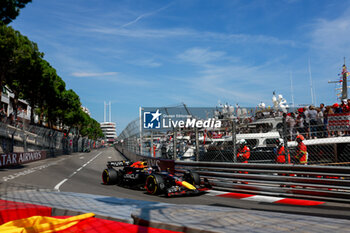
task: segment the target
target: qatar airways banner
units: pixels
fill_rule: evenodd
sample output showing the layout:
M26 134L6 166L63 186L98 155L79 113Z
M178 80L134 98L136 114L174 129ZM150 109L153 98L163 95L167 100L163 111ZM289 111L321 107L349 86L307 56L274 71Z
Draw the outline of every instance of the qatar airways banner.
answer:
M19 153L13 152L15 153L0 154L0 167L2 167L14 165L18 165L27 163L39 160L46 159L46 151L36 151L32 152L17 152Z

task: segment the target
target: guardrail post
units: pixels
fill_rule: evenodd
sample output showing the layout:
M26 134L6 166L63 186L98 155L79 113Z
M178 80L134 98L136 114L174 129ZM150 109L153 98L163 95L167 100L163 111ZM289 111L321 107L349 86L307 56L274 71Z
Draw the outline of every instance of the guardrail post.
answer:
M198 129L199 128L195 127L195 131L196 145L196 161L199 161L199 140Z
M237 163L237 155L236 157L237 153L236 140L236 119L233 119L232 122L232 136L233 152L233 162L236 163Z
M151 144L150 155L151 153L150 157L153 157L155 150L154 152L153 141L153 131L151 131Z
M284 163L288 163L288 158L289 150L288 146L287 131L286 118L284 115L282 119L283 127L283 131L282 133L283 141L285 149L285 160L286 162Z
M175 127L174 130L173 136L174 134L173 141L173 160L176 160L177 158L177 150L176 152L177 148L177 131Z
M16 132L16 131L15 129L11 136L11 143L9 148L9 152L12 153L14 152L14 136Z

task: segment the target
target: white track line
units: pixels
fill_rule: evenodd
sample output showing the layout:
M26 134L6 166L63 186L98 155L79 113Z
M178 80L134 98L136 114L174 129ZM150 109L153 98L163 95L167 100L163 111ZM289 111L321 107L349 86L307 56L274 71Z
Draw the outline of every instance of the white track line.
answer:
M79 168L71 174L68 176L69 177L65 179L58 183L54 188L54 190L60 191L59 189L62 184L65 183L65 182L76 174L86 166L99 156L102 152L99 153L87 162L84 164Z
M57 164L66 159L67 158L62 158L62 159L52 162L46 164L31 168L24 170L20 172L16 173L3 177L2 178L2 179L5 183L6 181L14 179L21 176L25 176L27 175L35 172Z

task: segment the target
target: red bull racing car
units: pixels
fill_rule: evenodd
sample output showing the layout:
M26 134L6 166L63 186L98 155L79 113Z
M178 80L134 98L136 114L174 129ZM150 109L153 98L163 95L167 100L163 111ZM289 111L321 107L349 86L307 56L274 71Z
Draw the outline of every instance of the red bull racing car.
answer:
M181 195L196 195L201 194L210 189L211 186L206 178L202 184L199 174L191 171L186 171L182 177L176 176L166 171L161 171L156 167L148 167L146 162L140 161L133 163L129 161L110 161L107 163L107 167L102 174L102 182L107 185L115 184L132 188L146 189L147 193L154 195L176 196ZM118 167L121 169L114 169Z

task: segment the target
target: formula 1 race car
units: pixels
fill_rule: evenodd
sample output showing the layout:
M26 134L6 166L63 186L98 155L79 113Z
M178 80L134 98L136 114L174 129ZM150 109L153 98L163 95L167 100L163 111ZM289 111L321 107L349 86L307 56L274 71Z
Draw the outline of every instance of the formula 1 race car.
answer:
M102 180L104 184L109 185L116 184L119 186L126 186L134 188L143 188L147 177L150 173L146 162L140 161L134 163L130 161L108 161L107 164L107 168L103 171L102 176ZM115 170L118 167L122 167L122 169Z
M211 188L211 187L207 179L204 179L204 183L202 186L199 174L191 171L186 171L182 177L175 176L166 171L160 172L157 167L147 167L147 162L140 161L133 163L129 161L107 161L107 167L102 174L102 182L107 185L116 184L120 186L126 186L132 188L146 189L147 193L155 195L159 195L163 194L169 197L174 195L195 194L200 194ZM123 167L120 169L116 170L115 167Z
M183 195L187 194L188 195L195 195L202 194L207 190L211 189L211 186L206 178L204 179L204 183L202 186L199 174L191 171L186 171L182 177L179 177L169 173L170 172L160 172L151 174L147 177L145 187L148 193L155 195L159 195L163 194L169 197L174 196Z

